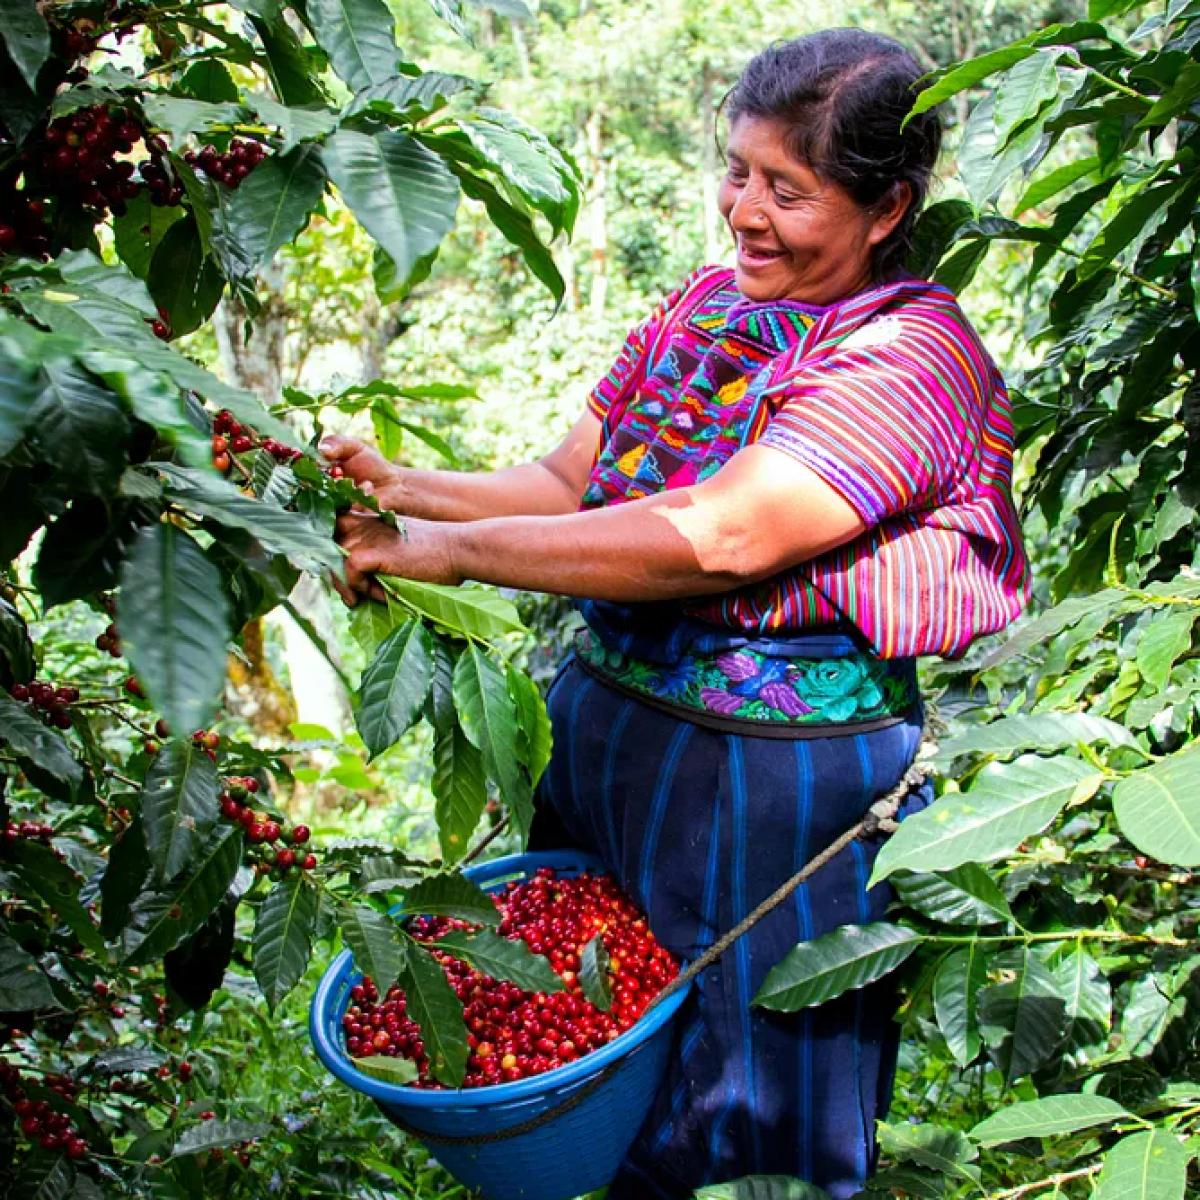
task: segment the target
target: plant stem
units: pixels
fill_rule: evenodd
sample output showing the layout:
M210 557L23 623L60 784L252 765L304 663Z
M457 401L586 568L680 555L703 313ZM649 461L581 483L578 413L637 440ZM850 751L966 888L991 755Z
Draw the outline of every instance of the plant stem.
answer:
M1053 1186L1057 1190L1062 1183L1091 1176L1099 1172L1102 1164L1094 1163L1087 1167L1054 1175L1046 1178L988 1194L987 1200L1015 1200L1047 1187Z
M461 865L465 866L477 858L488 845L506 829L509 823L509 817L506 813L497 824L478 842L476 846L467 853L461 861Z
M927 935L924 940L929 943L958 945L965 944L1021 942L1027 944L1036 942L1087 941L1145 943L1185 948L1194 944L1188 939L1168 938L1145 934L1136 934L1106 930L1069 930L1037 933L991 935Z

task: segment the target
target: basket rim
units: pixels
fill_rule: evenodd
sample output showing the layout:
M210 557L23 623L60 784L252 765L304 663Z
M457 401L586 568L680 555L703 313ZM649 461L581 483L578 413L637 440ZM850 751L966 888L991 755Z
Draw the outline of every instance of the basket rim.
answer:
M635 1050L670 1021L690 991L691 983L650 1011L617 1038L573 1062L519 1081L469 1088L426 1090L378 1079L356 1069L341 1044L326 1033L325 1022L337 1003L336 993L350 976L354 958L347 948L338 954L323 974L309 1010L309 1033L319 1059L336 1078L374 1099L397 1107L425 1110L491 1107L539 1096L549 1096L584 1082ZM531 875L538 866L586 870L607 869L599 858L582 852L556 851L505 856L468 869L466 874L481 883L520 871Z

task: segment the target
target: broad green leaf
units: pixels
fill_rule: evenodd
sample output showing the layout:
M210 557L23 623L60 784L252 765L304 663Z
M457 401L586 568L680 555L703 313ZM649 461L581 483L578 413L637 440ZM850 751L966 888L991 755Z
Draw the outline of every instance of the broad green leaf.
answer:
M1014 920L1009 903L998 885L984 868L974 863L966 863L943 874L920 873L896 876L892 881L901 901L930 919L946 924L976 926Z
M609 974L610 957L601 935L597 933L584 946L580 956L580 967L578 978L585 997L597 1008L606 1012L612 1008L612 989Z
M319 905L319 893L305 878L294 873L278 883L264 899L258 911L253 935L252 958L254 976L270 1010L274 1010L291 991L303 975L310 959Z
M337 127L338 119L335 113L324 107L295 107L283 104L271 97L259 94L253 94L246 97L246 103L263 122L279 129L282 141L280 152L285 155L302 142L322 139Z
M1119 1026L1120 1047L1124 1055L1136 1058L1152 1057L1156 1063L1174 1063L1187 1049L1194 1031L1194 1017L1190 1017L1198 997L1197 987L1200 957L1192 956L1171 970L1150 971L1135 979L1128 995Z
M202 925L225 896L236 875L242 858L243 839L241 829L223 825L216 828L195 856L190 873L161 891L146 892L133 906L128 927L123 936L125 966L134 966L156 961Z
M420 1076L415 1061L400 1056L372 1055L352 1059L354 1066L363 1073L385 1082L401 1085L412 1083Z
M395 576L380 576L381 581L388 595L452 634L471 639L490 641L511 632L527 632L514 605L493 588L473 585L455 587L405 579Z
M324 193L325 175L319 148L311 143L294 148L288 153L270 156L253 170L240 185L230 201L223 218L236 229L239 242L254 270L268 264L279 249L293 240L304 227Z
M225 63L215 59L206 59L195 63L186 70L179 80L179 88L194 98L210 102L225 102L238 103L240 96L239 90Z
M41 455L70 479L74 490L107 496L113 493L126 461L126 449L131 433L129 422L117 397L92 375L74 363L58 361L43 364L43 388L28 413L28 427Z
M20 1183L22 1200L77 1200L76 1185L79 1177L68 1159L63 1156L48 1155L41 1158L33 1157L28 1163L22 1164Z
M1033 118L1057 98L1060 87L1058 63L1065 51L1062 47L1041 48L1011 68L997 87L993 118L999 143L1003 145L1011 133Z
M301 106L324 103L325 97L315 71L312 59L282 14L277 11L252 13L249 19L263 47L268 75L281 101L290 106Z
M971 199L977 207L982 209L997 199L1007 182L1038 154L1042 139L1042 127L1049 114L1044 114L1029 122L1003 142L997 134L994 112L995 97L989 94L984 96L972 111L963 133L962 144L958 157L959 174Z
M340 568L342 557L332 539L319 532L304 515L280 509L243 494L231 483L210 473L188 469L164 462L154 462L151 466L165 477L164 495L188 511L210 518L219 524L251 533L266 549L285 556L299 569L319 573Z
M703 1187L695 1193L695 1200L829 1200L829 1193L815 1185L791 1177L775 1175L758 1175L744 1177L736 1181Z
M1183 66L1167 91L1155 101L1150 110L1139 123L1138 128L1143 129L1165 124L1190 108L1200 96L1200 63L1190 62Z
M227 1120L211 1119L192 1126L183 1132L170 1152L172 1158L233 1146L267 1136L273 1128L268 1124L243 1120Z
M1032 621L1022 626L1000 646L987 655L980 665L980 669L990 669L1018 655L1025 654L1086 617L1096 614L1105 614L1113 620L1132 605L1129 594L1121 589L1107 588L1089 595L1070 598L1042 613Z
M32 678L36 671L33 647L26 624L9 600L0 595L0 661L6 664L14 680L21 681Z
M139 813L116 840L109 851L108 860L100 885L101 909L101 933L108 939L114 939L127 925L133 902L141 892L150 872L151 866Z
M175 141L185 141L194 134L216 127L236 126L244 119L245 113L240 104L224 102L215 103L159 93L150 93L143 97L141 103L145 115L154 127L171 134Z
M41 543L33 576L34 584L41 593L46 610L59 604L113 588L117 580L119 567L138 532L150 515L144 505L118 500L110 505L96 497L80 496L47 529Z
M475 642L464 649L455 666L453 685L454 703L467 738L480 750L487 773L495 781L521 841L526 837L532 817L532 789L520 768L516 707L509 693L505 674Z
M978 1028L977 1013L978 994L987 981L987 968L983 946L973 942L965 948L947 955L938 966L933 985L934 1010L938 1026L956 1062L965 1067L978 1056L982 1043Z
M6 346L0 345L0 458L4 457L21 441L32 418L34 405L43 388L31 366L20 360L18 347L13 346L11 357Z
M39 71L50 55L50 31L42 12L32 0L0 0L0 35L12 61L16 66L31 91L36 91Z
M1116 746L1137 747L1137 741L1131 732L1117 722L1085 713L1044 712L1003 718L986 725L968 727L964 732L940 743L935 761L941 768L948 768L958 756L973 753L1003 755L1033 749L1043 752L1068 748L1082 743L1103 742Z
M1028 754L1010 763L991 762L980 772L970 792L946 794L929 807L908 817L885 843L877 859L869 886L873 886L898 870L946 870L970 862L987 863L1011 853L1023 840L1044 830L1074 798L1091 794L1104 777L1095 769L1075 759L1063 757L1047 759Z
M83 1074L109 1077L127 1074L139 1074L153 1070L162 1065L167 1058L164 1053L144 1046L127 1045L110 1048L101 1052L87 1062L82 1069Z
M56 1003L49 979L41 970L36 960L8 937L0 936L0 1013L50 1007Z
M392 259L401 278L407 277L421 258L435 249L452 227L459 198L459 185L440 158L407 134L389 130L370 135L343 128L328 138L322 151L329 176L359 221Z
M1100 164L1099 157L1091 156L1067 163L1033 180L1014 206L1012 215L1017 218L1025 212L1038 206L1058 195L1072 184L1098 171Z
M1122 779L1113 791L1113 810L1122 834L1142 852L1163 862L1186 867L1200 866L1200 746L1193 746L1157 762Z
M1175 1134L1167 1129L1160 1128L1127 1136L1107 1151L1092 1200L1183 1200L1187 1189L1187 1178L1190 1156Z
M404 893L401 899L404 912L411 915L442 916L454 917L477 924L492 926L499 925L499 914L489 895L476 884L457 873L431 875Z
M191 862L197 847L207 836L219 818L217 769L203 750L197 747L185 736L164 745L154 759L147 773L141 797L141 818L147 849L159 881L174 878Z
M978 1186L981 1178L980 1169L972 1164L978 1156L978 1151L961 1131L930 1124L890 1124L881 1121L876 1128L881 1149L891 1158L914 1162L923 1167L951 1177L961 1179Z
M231 634L229 606L218 571L191 536L173 524L157 524L143 528L122 568L117 611L124 652L152 704L174 730L188 732L205 726L217 708L226 674L225 650Z
M1174 663L1188 652L1192 645L1192 633L1198 614L1196 610L1179 609L1154 616L1143 629L1136 648L1136 662L1142 677L1153 687L1160 690L1166 687Z
M478 825L486 807L487 793L482 754L470 741L455 720L448 728L436 730L434 734L432 788L435 799L435 816L443 859L449 863L455 862L467 852L469 838Z
M81 880L66 862L60 859L52 848L31 840L20 840L8 848L7 855L21 895L37 897L52 910L71 930L83 945L94 954L104 956L106 952L102 935L80 900Z
M565 985L546 958L531 952L523 940L504 937L487 928L473 934L454 929L439 939L437 945L439 949L446 950L484 974L500 980L510 981L528 992L552 993L565 990Z
M752 1003L757 1006L782 1011L792 1011L821 1004L850 990L860 988L885 976L904 962L924 939L911 929L885 922L867 925L843 925L812 941L800 943L769 971Z
M62 736L44 724L26 705L13 700L0 690L0 743L5 743L15 752L35 762L44 770L74 789L80 786L85 778L83 768Z
M216 264L206 255L195 220L189 217L172 224L161 239L152 256L147 277L147 282L156 305L167 313L170 330L175 337L197 330L212 314L223 292L225 280Z
M1065 1028L1065 1004L1055 978L1043 961L1027 947L995 957L989 964L989 971L1006 980L983 988L979 996L978 1013L980 1031L994 1061L1010 1084L1033 1071L1049 1059L1061 1043Z
M522 759L529 771L532 784L536 786L550 760L553 738L551 724L543 697L534 681L524 672L509 663L507 671L509 690L515 702L518 716L519 742Z
M438 16L442 18L453 30L459 36L471 44L473 40L464 19L462 7L462 0L428 0L430 6Z
M418 718L429 691L433 675L433 649L430 635L421 622L413 619L400 626L383 641L362 676L356 724L371 756L375 757L391 747Z
M346 109L346 117L367 110L375 110L384 113L403 113L412 117L433 112L445 106L448 100L460 92L477 90L479 85L466 76L430 71L415 75L396 75L379 83L370 85L357 92Z
M408 955L400 981L408 1004L408 1014L420 1028L432 1075L442 1082L454 1087L462 1086L469 1050L467 1043L462 1005L446 977L441 966L423 949L414 948Z
M1112 1025L1112 991L1108 980L1096 960L1078 944L1055 960L1051 967L1066 1007L1064 1050L1069 1052L1105 1046Z
M990 244L986 238L970 238L961 245L940 263L933 275L934 282L941 284L956 294L961 294L971 282L988 253Z
M1102 270L1145 229L1157 221L1166 205L1179 195L1179 186L1173 182L1144 187L1133 195L1126 198L1110 221L1104 226L1084 251L1076 269L1080 281L1087 280Z
M342 903L337 906L337 918L346 944L352 952L356 968L372 978L382 995L399 976L406 959L406 948L394 921L370 907L358 904Z
M1031 1101L1020 1102L1001 1109L970 1129L970 1138L982 1146L992 1146L1027 1138L1047 1137L1073 1133L1079 1130L1130 1118L1130 1114L1117 1102L1104 1096L1085 1094L1062 1094Z
M949 248L957 239L964 227L973 222L976 211L971 203L961 199L951 199L938 202L925 208L917 219L907 266L912 272L922 278L930 277Z
M397 74L400 52L396 42L395 20L383 0L308 0L306 7L308 22L320 46L328 54L334 69L351 90L382 83Z
M350 633L354 640L367 656L373 657L378 647L400 622L387 605L370 601L358 604L350 613Z

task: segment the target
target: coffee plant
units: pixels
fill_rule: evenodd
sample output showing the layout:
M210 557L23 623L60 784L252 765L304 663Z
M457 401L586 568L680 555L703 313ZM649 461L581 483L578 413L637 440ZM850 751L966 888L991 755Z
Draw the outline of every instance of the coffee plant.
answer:
M964 129L958 169L968 197L937 202L920 219L912 267L961 291L1000 240L1029 245L1015 297L1029 315L1015 330L1026 363L1013 394L1027 533L1036 565L1051 574L1031 619L966 659L930 672L951 727L937 751L941 797L902 825L880 852L873 878L896 887L898 923L844 927L792 951L767 977L756 1004L794 1012L906 967L905 1049L893 1120L879 1129L886 1165L867 1190L870 1196L1182 1200L1195 1193L1200 1135L1200 897L1193 868L1200 867L1200 562L1196 536L1200 483L1200 207L1200 4L1174 2L1138 21L1139 2L1092 0L1089 21L1051 27L939 73L918 104L922 109L991 81ZM785 1180L758 1180L759 1191L716 1186L701 1195L818 1196Z
M549 755L549 727L536 685L507 658L522 625L512 604L491 590L387 581L388 603L359 608L353 628L369 659L356 698L357 727L370 757L382 755L421 719L431 726L440 859L419 862L380 842L325 843L281 811L295 746L254 744L222 725L228 654L238 654L244 628L286 601L301 573L337 574L342 557L331 536L337 510L373 501L315 455L321 408L369 409L377 423L444 445L403 412L408 401L460 395L462 389L379 385L326 397L257 397L214 376L175 342L208 322L224 296L256 312L256 277L336 197L375 241L374 279L384 303L427 276L463 195L477 202L555 297L564 288L546 244L573 225L580 195L575 166L533 127L487 103L483 84L406 61L384 1L240 4L0 1L0 827L0 1181L37 1197L264 1195L246 1171L262 1140L297 1130L245 1121L203 1104L217 1080L178 1054L236 959L251 971L266 1011L277 1011L307 972L315 940L342 940L377 981L405 986L437 1080L458 1084L466 1067L462 1004L424 946L385 915L391 903L469 921L493 905L458 869L495 793L518 835L528 828L533 787ZM65 611L88 630L65 660L36 631ZM462 6L438 0L432 10L466 35ZM528 974L542 961L514 942L511 970ZM331 1181L303 1194L360 1194Z

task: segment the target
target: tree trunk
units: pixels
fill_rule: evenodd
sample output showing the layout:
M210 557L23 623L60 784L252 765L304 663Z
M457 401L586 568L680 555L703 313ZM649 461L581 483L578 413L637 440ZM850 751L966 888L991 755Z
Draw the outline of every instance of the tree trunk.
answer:
M588 157L592 176L592 186L588 214L588 219L592 274L589 307L593 317L602 318L606 307L607 288L607 166L604 155L604 131L605 107L599 102L589 116L585 130Z
M713 77L710 63L706 60L702 66L701 87L701 103L702 146L701 163L702 177L701 184L703 247L704 263L716 262L721 255L720 216L717 205L717 176L718 172L716 134L716 119L713 88Z
M528 45L519 21L513 20L510 24L512 38L518 62L521 80L527 84L532 82L532 72Z

